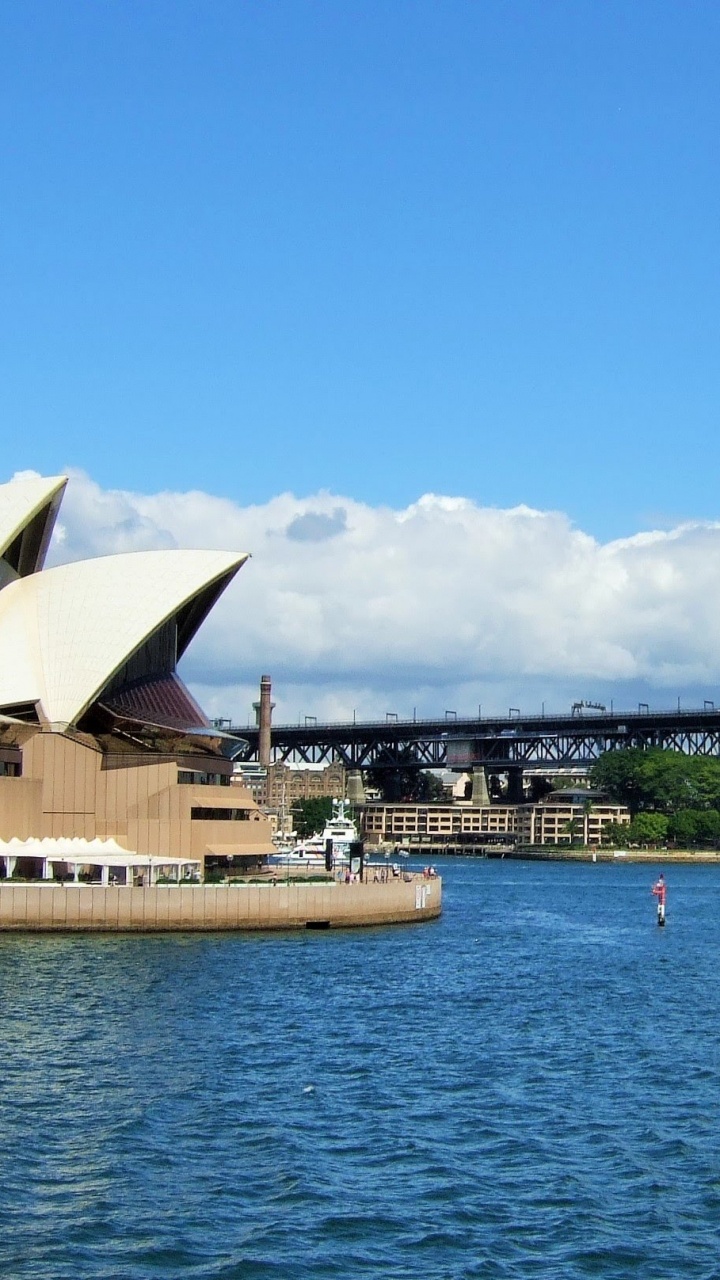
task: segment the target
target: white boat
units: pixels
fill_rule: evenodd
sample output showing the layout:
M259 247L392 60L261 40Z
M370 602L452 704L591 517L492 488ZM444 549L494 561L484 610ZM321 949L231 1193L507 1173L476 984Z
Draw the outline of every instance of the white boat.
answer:
M281 850L270 858L270 863L276 866L326 869L326 856L329 844L332 855L333 866L343 865L349 862L350 845L360 839L355 823L347 815L345 801L333 801L333 815L326 823L321 833L317 833L299 842L291 850Z

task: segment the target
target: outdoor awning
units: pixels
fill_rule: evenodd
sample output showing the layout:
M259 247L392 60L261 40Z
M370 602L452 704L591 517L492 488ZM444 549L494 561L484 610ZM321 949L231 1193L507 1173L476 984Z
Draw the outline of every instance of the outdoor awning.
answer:
M105 840L98 838L89 840L83 837L30 837L24 840L14 836L8 843L0 839L0 854L14 856L27 856L63 860L68 856L77 860L84 856L86 861L91 862L97 856L108 855L135 858L137 854L124 848L111 838Z
M106 866L114 868L120 867L146 869L179 868L189 866L200 867L200 859L166 857L161 855L150 856L125 853L115 855L107 854L54 854L44 855L49 863L65 863L69 865L85 865L101 867Z
M0 855L18 858L28 857L45 860L49 863L63 863L76 866L89 865L101 867L151 868L178 868L190 865L199 867L201 859L183 858L160 855L143 855L124 849L113 839L102 840L98 838L91 840L75 837L52 837L21 839L15 837L8 842L0 841Z

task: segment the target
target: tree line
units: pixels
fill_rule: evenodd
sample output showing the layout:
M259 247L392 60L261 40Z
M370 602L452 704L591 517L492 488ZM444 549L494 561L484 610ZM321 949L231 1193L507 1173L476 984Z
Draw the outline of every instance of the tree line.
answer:
M720 845L720 760L708 757L690 756L660 748L629 748L604 753L591 769L591 784L607 793L612 800L629 808L632 820L630 827L614 823L605 831L613 843L659 844L668 841L681 845Z

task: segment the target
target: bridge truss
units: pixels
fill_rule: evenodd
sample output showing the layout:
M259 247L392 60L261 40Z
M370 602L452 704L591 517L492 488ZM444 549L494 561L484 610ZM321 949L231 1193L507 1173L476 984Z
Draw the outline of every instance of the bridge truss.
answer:
M483 766L490 772L588 767L605 751L628 747L661 747L692 755L720 757L720 712L713 708L695 711L608 713L549 717L368 722L272 726L272 762L326 765L340 761L348 771L385 768L454 769L461 770ZM234 727L229 731L243 743L235 758L241 761L257 761L258 729Z

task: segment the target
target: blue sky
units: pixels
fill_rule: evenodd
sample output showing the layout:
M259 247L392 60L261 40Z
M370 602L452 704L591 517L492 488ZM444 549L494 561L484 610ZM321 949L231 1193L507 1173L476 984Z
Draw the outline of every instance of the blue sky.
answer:
M101 486L145 493L196 488L241 504L264 503L287 489L301 496L327 489L373 506L405 507L426 492L464 496L481 505L562 510L577 526L603 540L686 519L717 519L720 385L718 179L720 9L709 4L415 0L268 3L0 0L0 99L3 176L0 197L0 407L6 470L82 468Z

